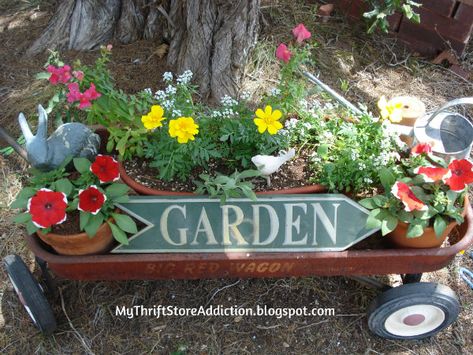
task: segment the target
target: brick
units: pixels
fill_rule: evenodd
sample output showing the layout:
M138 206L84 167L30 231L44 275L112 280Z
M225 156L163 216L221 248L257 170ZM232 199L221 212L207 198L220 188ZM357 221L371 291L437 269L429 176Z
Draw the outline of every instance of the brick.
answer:
M445 37L452 38L464 42L469 38L472 27L472 21L466 21L463 17L467 18L469 15L468 11L463 12L459 15L462 20L458 20L454 18L449 18L438 14L430 10L419 8L418 11L420 15L421 19L420 27L431 29L436 31Z
M473 0L458 0L458 2L463 3L468 5L473 6Z
M417 0L417 2L422 4L422 8L428 9L438 14L448 17L452 16L453 11L455 7L455 5L457 1L455 0ZM417 7L413 9L417 12Z
M418 52L423 55L430 56L434 56L438 54L449 47L445 42L448 41L450 45L457 53L459 55L463 52L466 46L467 42L459 41L453 38L442 37L433 29L429 29L413 23L407 20L403 19L400 26L398 34L398 38L408 43L411 49Z
M394 13L394 14L387 17L387 19L389 23L389 30L392 32L398 32L400 27L401 21L403 17L403 15L398 13Z

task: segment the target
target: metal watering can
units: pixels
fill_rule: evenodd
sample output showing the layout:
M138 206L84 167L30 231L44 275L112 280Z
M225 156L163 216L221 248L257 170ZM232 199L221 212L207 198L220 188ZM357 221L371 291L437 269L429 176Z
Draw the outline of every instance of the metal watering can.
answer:
M414 137L416 142L431 143L433 152L446 159L457 159L468 158L473 144L473 124L465 117L457 112L448 111L448 109L458 105L468 104L473 105L473 97L468 97L449 101L431 114L427 114L421 118L416 120L413 131Z

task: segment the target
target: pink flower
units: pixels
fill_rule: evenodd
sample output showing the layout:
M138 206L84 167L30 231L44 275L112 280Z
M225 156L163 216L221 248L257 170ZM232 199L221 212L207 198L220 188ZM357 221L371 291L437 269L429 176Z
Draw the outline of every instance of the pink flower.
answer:
M107 51L111 51L113 47L112 44L108 44L106 47L106 49Z
M66 84L72 77L70 70L71 70L70 66L66 65L56 68L56 67L52 65L48 65L47 70L51 75L49 79L49 81L52 85L56 85L59 83Z
M96 91L96 88L94 84L92 83L90 83L90 87L82 94L89 100L93 100L97 99L102 95Z
M80 93L79 88L79 84L75 82L68 84L68 88L69 92L66 94L67 100L70 103L81 100L80 99L82 94Z
M418 167L414 169L414 173L419 174L423 176L425 181L430 182L441 181L448 172L450 170L443 168L437 167L421 166L423 167Z
M311 36L311 34L307 29L302 23L299 23L292 31L292 32L295 38L298 43L302 43L305 39L309 39Z
M411 149L411 155L415 156L417 155L424 154L428 154L432 152L432 147L430 144L426 143L419 143Z
M288 48L285 44L281 43L276 50L276 57L286 63L288 63L292 55L292 54Z
M428 207L419 199L415 195L407 184L400 181L398 181L392 186L391 193L400 200L404 205L404 211L410 212L416 210L422 211L427 210Z
M73 75L77 80L82 81L84 77L84 73L81 71L73 71Z
M461 191L469 184L473 182L473 164L469 161L465 159L458 160L453 160L448 166L449 171L443 178L444 183L445 183L449 186L451 190L456 191Z

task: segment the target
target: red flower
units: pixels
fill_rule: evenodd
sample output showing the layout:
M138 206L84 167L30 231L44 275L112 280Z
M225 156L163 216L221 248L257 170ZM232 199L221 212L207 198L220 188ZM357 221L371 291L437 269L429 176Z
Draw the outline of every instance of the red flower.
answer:
M443 181L454 191L461 191L469 184L473 182L473 164L469 161L465 159L459 160L453 160L448 166L449 172L444 176Z
M75 82L74 83L70 83L68 84L68 88L69 92L66 94L67 100L70 103L80 100L82 94L80 93L79 88L79 84Z
M58 83L62 83L64 84L68 82L72 77L70 71L71 70L70 66L66 65L65 65L61 67L56 67L52 65L48 65L47 70L51 75L49 79L49 82L53 85L57 85Z
M54 225L63 223L66 219L67 198L65 194L61 192L56 192L43 188L35 192L37 193L28 200L27 208L27 212L31 215L33 224L39 228L48 228Z
M411 155L415 156L417 155L424 154L428 154L432 152L432 147L430 144L426 143L419 143L411 149Z
M91 185L91 186L84 190L80 190L78 195L79 199L78 210L91 213L95 215L98 213L106 200L106 195L99 191L95 185Z
M307 28L301 23L295 27L292 31L293 34L296 39L297 42L302 43L305 39L309 39L311 37L311 33L307 30Z
M91 82L89 89L85 90L81 95L79 100L80 100L79 108L81 109L83 108L90 107L91 105L91 100L95 100L101 96L101 94L96 91L95 85Z
M276 57L286 63L288 63L292 55L292 54L288 48L285 44L281 43L276 50Z
M408 185L402 182L398 181L392 186L391 192L394 196L401 200L405 207L404 210L408 212L415 210L423 211L428 208L421 200L417 198Z
M100 155L100 154L96 156L95 162L91 164L90 169L92 173L96 175L101 183L112 182L117 180L120 178L118 165L117 161L110 156Z
M430 182L441 181L444 177L449 171L448 169L444 168L436 167L422 166L422 167L415 168L414 173L422 175L424 177L425 181Z

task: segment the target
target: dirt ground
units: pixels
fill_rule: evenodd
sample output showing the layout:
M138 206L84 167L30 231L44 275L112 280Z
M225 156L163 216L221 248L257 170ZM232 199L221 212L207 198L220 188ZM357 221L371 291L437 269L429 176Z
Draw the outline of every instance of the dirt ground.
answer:
M272 279L226 279L186 281L81 282L57 279L58 293L48 295L58 322L58 330L50 337L43 336L33 326L13 290L4 271L0 267L0 353L109 354L242 354L247 353L270 354L310 354L314 353L345 354L473 354L473 293L459 277L458 270L461 265L473 269L473 261L457 255L448 267L423 276L423 281L434 281L450 286L457 294L462 307L458 321L436 336L422 341L390 341L374 336L368 329L365 313L367 307L378 292L343 277L319 277ZM379 34L369 37L361 26L352 25L336 14L328 23L322 23L316 15L316 2L282 0L263 3L261 15L262 34L249 64L243 87L256 95L274 83L277 66L272 54L275 44L289 39L291 27L303 21L318 41L316 72L320 72L321 78L352 101L366 103L373 111L379 95L413 94L422 98L430 110L451 99L472 95L473 83L455 74L445 67L432 65L428 59L420 58L404 50L395 40ZM0 123L14 134L18 134L16 120L19 110L31 115L38 103L46 103L49 94L45 85L34 80L34 75L41 70L48 54L26 59L22 54L45 26L55 5L55 1L0 1ZM182 317L162 318L148 317L129 319L115 316L116 306L153 305L174 305L184 307L195 307L210 304L216 305L250 307L264 306L279 307L326 307L335 309L335 316L282 318L270 317ZM160 43L140 42L127 46L114 44L111 69L119 87L130 92L149 87L155 90L166 67L163 60L152 54ZM6 208L21 188L28 167L15 156L0 157L0 256L18 253L38 276L32 256L21 237L25 231L11 222L13 213ZM66 52L63 57L69 62L79 58L84 62L93 62L97 53ZM473 70L473 46L469 46L461 61L465 70ZM396 286L400 284L400 276L390 275L377 278Z

